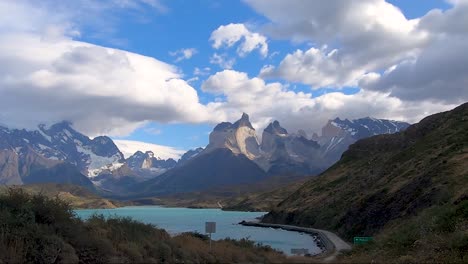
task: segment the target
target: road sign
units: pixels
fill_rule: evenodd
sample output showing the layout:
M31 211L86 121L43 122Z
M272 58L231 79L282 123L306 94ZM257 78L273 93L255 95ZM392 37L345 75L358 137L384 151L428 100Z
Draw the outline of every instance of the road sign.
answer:
M205 225L205 233L209 233L210 234L212 233L216 233L216 222L206 222Z
M207 233L209 234L210 244L209 243L210 247L210 252L211 250L212 245L212 241L211 237L212 233L216 233L216 222L205 222L205 233Z
M373 239L373 237L354 237L353 242L357 245L366 244L372 241Z
M304 248L294 248L296 249L291 249L291 254L298 255L304 255L309 254L309 253L308 249Z

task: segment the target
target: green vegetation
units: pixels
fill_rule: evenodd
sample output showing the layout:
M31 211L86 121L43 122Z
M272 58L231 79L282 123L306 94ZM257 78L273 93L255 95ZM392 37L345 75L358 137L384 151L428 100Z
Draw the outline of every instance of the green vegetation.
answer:
M375 260L383 262L462 262L468 262L466 248L468 229L466 210L468 196L468 102L451 111L430 116L401 133L390 135L381 135L358 141L349 148L338 163L319 176L307 182L282 202L262 220L266 222L289 224L333 230L350 242L357 236L367 236L375 238L374 242L364 246L359 246L341 261L348 262L365 262Z
M396 221L380 234L376 237L375 242L365 245L356 247L353 251L341 258L341 261L346 262L360 263L373 261L380 263L389 261L403 263L425 263L429 262L444 263L468 263L468 201L464 201L457 205L436 206L422 212L418 216L407 221L402 220Z
M0 250L0 263L232 263L236 262L249 263L260 263L285 262L285 256L267 247L260 246L246 240L236 241L228 239L214 242L211 251L207 240L203 236L187 233L172 237L165 231L148 224L144 224L128 218L105 218L101 216L93 216L88 221L83 221L76 217L70 205L58 197L52 198L39 194L30 194L21 189L9 189L6 193L0 194Z

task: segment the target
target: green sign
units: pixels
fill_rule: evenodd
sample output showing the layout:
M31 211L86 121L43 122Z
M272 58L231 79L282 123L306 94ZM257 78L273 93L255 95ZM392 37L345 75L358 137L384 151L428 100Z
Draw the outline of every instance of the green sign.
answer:
M371 237L354 237L354 241L353 239L355 245L367 244L368 243L372 241L374 239Z

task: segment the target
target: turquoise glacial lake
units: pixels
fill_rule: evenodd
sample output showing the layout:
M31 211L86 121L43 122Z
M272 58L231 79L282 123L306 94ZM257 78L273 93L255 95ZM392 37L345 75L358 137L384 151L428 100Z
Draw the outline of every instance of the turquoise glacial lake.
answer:
M219 209L200 209L178 208L170 208L154 206L137 206L133 207L125 207L114 209L88 209L75 211L80 218L85 219L89 218L92 214L101 214L107 217L117 216L122 217L130 217L141 222L153 224L160 228L164 229L172 235L184 232L194 232L205 233L205 222L216 222L216 232L211 236L214 240L226 238L238 239L247 238L258 243L280 250L289 255L292 249L297 248L304 248L308 249L310 254L317 254L321 252L316 243L310 235L302 233L270 228L252 227L244 226L237 224L243 220L252 221L266 213L259 212L249 212L223 211Z

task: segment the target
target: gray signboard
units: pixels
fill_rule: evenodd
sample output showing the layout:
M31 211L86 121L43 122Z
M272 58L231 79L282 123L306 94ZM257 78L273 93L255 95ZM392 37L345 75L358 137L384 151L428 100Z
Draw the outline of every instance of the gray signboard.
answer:
M205 233L216 233L216 222L206 222L205 225Z

